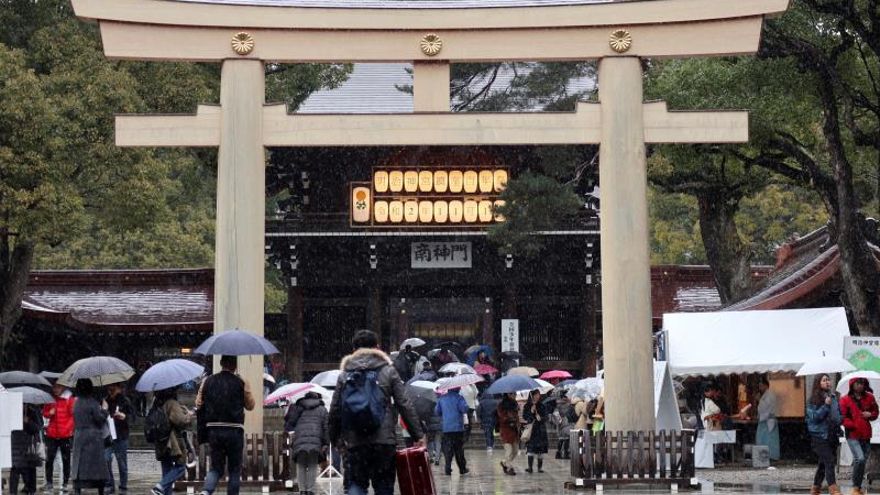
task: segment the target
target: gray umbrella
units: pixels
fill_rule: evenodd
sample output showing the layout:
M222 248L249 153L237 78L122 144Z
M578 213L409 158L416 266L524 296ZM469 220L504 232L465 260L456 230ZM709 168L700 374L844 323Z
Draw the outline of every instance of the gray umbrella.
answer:
M208 355L263 355L276 354L280 352L273 344L264 338L253 333L238 329L233 329L214 335L206 340L193 351L197 354Z
M17 392L23 394L23 402L27 404L35 404L39 405L46 404L50 404L55 402L54 398L48 393L33 387L25 386L15 387L6 389L6 392Z
M0 373L0 382L7 388L12 386L23 385L51 386L51 383L43 377L34 373L22 371L10 371L6 372Z
M111 356L95 356L78 360L65 370L58 379L56 383L69 387L74 387L79 379L90 379L95 386L103 386L126 381L134 375L134 370L126 362Z
M47 379L48 380L57 380L61 375L62 374L58 372L46 371L42 371L39 373L39 377L40 376Z
M186 359L170 359L156 364L147 369L136 385L136 390L140 392L151 392L171 388L191 381L201 376L204 371L204 367Z

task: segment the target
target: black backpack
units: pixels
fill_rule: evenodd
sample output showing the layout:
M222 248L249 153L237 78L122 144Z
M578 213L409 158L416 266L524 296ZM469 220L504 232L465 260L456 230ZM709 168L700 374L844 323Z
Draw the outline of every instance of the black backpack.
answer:
M167 442L170 437L172 429L170 422L164 410L163 405L154 404L145 418L144 431L145 440L149 443L156 444Z

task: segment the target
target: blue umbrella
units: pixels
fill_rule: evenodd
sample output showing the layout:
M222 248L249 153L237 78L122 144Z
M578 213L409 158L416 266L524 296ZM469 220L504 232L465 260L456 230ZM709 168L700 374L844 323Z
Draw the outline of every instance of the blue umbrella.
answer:
M468 348L465 352L467 364L473 365L476 360L477 356L480 352L484 352L488 356L492 356L492 349L488 345L482 344L474 345Z
M171 388L189 382L201 376L204 372L204 367L185 359L170 359L156 364L147 369L135 386L136 390L140 392L151 392Z
M234 329L211 336L199 346L193 353L205 355L263 355L276 354L280 352L274 345L264 338L249 332L238 329Z
M541 388L540 384L534 380L528 377L520 375L508 375L497 380L484 392L487 394L497 394L514 393L519 391L532 390Z

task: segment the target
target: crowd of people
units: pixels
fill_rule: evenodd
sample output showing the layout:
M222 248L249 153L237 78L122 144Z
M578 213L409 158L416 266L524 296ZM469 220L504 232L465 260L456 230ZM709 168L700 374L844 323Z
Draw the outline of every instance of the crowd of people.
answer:
M516 476L519 450L525 449L526 474L543 473L550 447L549 430L557 429L556 459L569 458L567 435L572 428L592 428L601 422L601 398L569 397L564 388L495 395L484 392L500 372L486 373L484 383L446 389L435 395L431 408L417 408L407 385L416 381L433 382L456 374L437 372L458 358L446 348L426 359L407 346L393 356L381 351L376 333L361 329L353 338L353 352L341 361L339 379L329 405L319 393L308 392L290 405L285 416L284 429L294 433L291 454L301 494L315 494L317 476L332 450L330 462L344 473L347 492L354 495L365 493L388 494L395 492L397 440L402 433L409 445L428 447L432 463L451 476L454 464L460 476L469 474L465 446L477 424L482 430L486 450L494 450L497 436L505 451L500 464L507 475ZM12 493L37 494L37 467L45 466L45 493L55 491L56 475L60 475L59 491L78 493L90 489L100 494L127 493L129 436L133 417L144 416L144 438L154 446L155 457L161 466L161 477L150 490L151 495L171 495L174 485L194 463L195 454L190 429L200 442L210 444L210 469L200 495L213 495L222 476L227 476L226 494L239 494L246 411L256 407L250 385L237 374L237 357L221 356L220 371L200 381L193 410L184 406L178 398L179 386L154 391L151 405L142 412L126 394L122 382L98 388L88 379L79 380L73 390L57 383L52 388L52 403L42 406L24 405L24 428L13 433L13 467L10 480ZM478 369L494 369L490 349L482 349L467 359ZM56 457L61 457L61 473L55 471ZM115 430L112 436L107 431L111 420ZM358 401L368 407L357 411ZM36 452L41 443L45 451Z

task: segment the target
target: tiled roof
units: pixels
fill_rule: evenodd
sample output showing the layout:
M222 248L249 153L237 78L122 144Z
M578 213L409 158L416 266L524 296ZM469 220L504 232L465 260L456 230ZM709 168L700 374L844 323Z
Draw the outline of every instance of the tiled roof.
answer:
M384 113L411 113L413 109L413 95L397 88L412 84L411 63L365 63L354 64L352 72L346 81L336 88L317 91L313 93L301 104L295 113L351 113L355 114ZM516 73L507 66L502 66L492 85L492 93L507 91L516 75L522 76L532 71L528 63L517 64ZM591 78L573 78L567 85L568 94L573 95L591 91L595 88L595 81ZM539 111L543 109L543 105L536 100L528 110ZM476 88L482 87L487 81L477 79L471 83Z
M128 331L210 331L213 327L213 269L192 270L54 271L32 273L22 306L27 316L62 322L76 329Z
M331 8L356 8L421 9L470 8L529 7L534 6L550 6L610 3L616 0L428 0L424 1L416 0L176 0L185 2L200 3L231 4L246 5L277 6Z
M134 332L142 331L163 332L211 332L213 324L213 269L199 269L195 270L103 271L38 271L33 273L22 305L25 314L30 318L60 322L76 329L89 331ZM653 316L658 324L664 312L715 310L721 305L709 266L679 266L665 265L652 267Z

